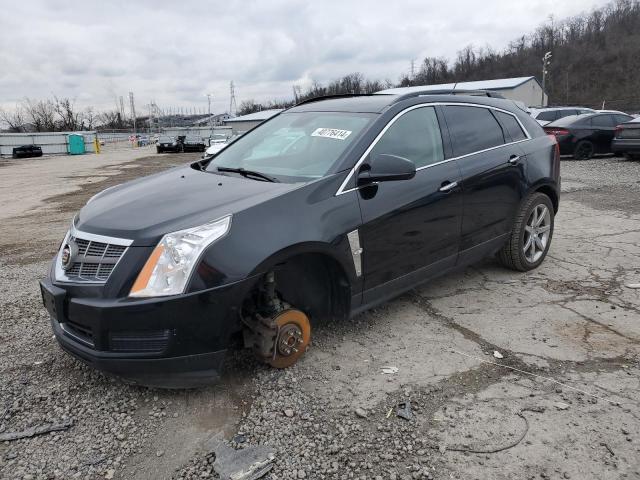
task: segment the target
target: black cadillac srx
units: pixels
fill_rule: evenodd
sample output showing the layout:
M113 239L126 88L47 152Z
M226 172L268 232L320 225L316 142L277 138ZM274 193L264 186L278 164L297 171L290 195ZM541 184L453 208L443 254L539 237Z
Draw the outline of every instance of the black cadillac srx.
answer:
M293 364L309 347L312 323L327 318L344 319L395 296L426 280L494 254L506 267L524 272L540 265L550 246L559 199L559 154L556 141L513 102L485 93L426 92L414 89L370 95L320 99L294 106L254 129L210 158L107 189L89 200L73 220L40 290L56 337L64 350L94 367L143 384L173 386L202 383L216 379L231 339L243 335L245 344L268 364L281 368Z

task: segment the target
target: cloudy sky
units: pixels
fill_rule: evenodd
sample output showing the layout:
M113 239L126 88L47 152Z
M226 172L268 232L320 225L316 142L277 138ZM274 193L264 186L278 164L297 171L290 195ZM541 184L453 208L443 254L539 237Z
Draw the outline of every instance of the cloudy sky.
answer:
M477 1L396 0L383 2L367 0L296 0L228 0L224 1L160 0L113 1L83 0L0 0L0 107L10 107L24 97L39 98L55 95L75 98L78 105L103 109L114 108L116 97L134 91L138 112L153 98L160 107L194 107L206 110L206 92L214 94L213 110L218 113L229 108L229 80L235 80L238 104L245 99L265 100L291 97L293 84L305 86L313 79L323 82L358 70L371 78L397 80L402 73L408 71L411 59L419 60L428 55L452 58L458 50L469 44L502 49L513 39L532 30L551 15L559 19L604 5L605 0L485 0L480 8Z

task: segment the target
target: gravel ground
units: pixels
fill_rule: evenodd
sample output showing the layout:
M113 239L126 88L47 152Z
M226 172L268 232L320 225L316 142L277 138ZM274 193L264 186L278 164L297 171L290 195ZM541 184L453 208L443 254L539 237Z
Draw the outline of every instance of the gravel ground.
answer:
M640 291L625 286L640 281L640 216L638 210L640 163L602 157L588 162L562 161L563 195L550 256L540 269L524 275L506 271L490 260L430 283L346 323L317 326L311 350L298 364L284 372L265 368L241 350L230 354L227 373L219 385L197 390L167 391L130 386L89 369L62 352L53 339L45 311L41 307L36 282L42 275L69 222L70 214L101 188L187 161L195 156L148 155L144 152L120 153L68 175L60 166L67 158L43 160L40 178L20 189L26 201L15 198L16 187L29 172L28 163L5 162L0 187L3 235L0 241L0 313L4 329L0 333L0 434L55 424L67 425L64 430L19 440L0 442L0 478L46 479L53 478L178 479L217 478L213 466L221 438L227 446L249 452L258 445L272 448L276 457L268 479L614 478L640 478L640 424L638 343L640 339ZM398 417L398 405L410 404L410 419ZM390 365L395 373L382 373Z

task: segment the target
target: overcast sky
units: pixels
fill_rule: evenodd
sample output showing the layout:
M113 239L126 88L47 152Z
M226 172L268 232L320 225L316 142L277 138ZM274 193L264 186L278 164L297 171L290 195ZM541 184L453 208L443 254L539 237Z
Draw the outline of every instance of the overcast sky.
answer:
M206 109L206 92L214 94L213 110L218 113L229 108L229 80L235 80L237 102L252 98L256 101L292 97L292 84L307 85L313 79L323 82L357 70L372 78L397 80L402 73L408 72L411 59L419 61L427 55L453 58L457 50L469 44L502 49L513 39L532 30L552 14L557 20L605 5L604 0L497 0L471 1L389 0L385 2L366 0L315 1L291 0L236 1L146 0L127 1L69 0L0 0L0 106L9 107L24 97L43 98L54 94L74 98L79 106L91 105L100 109L114 108L116 97L134 91L138 113L145 113L144 105L153 98L161 108L182 106Z

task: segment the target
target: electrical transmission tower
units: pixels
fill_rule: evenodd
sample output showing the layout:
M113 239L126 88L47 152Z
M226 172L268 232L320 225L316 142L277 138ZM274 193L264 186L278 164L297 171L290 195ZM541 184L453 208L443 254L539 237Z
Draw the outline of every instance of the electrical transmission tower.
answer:
M133 92L129 92L129 96L131 113L132 118L133 122L133 133L135 137L136 131L136 116L135 107L134 96Z
M125 115L124 101L123 96L119 96L119 106L120 104L119 110L121 121L124 121Z
M237 108L234 83L232 80L230 83L230 98L229 115L231 115L235 116L237 113Z

